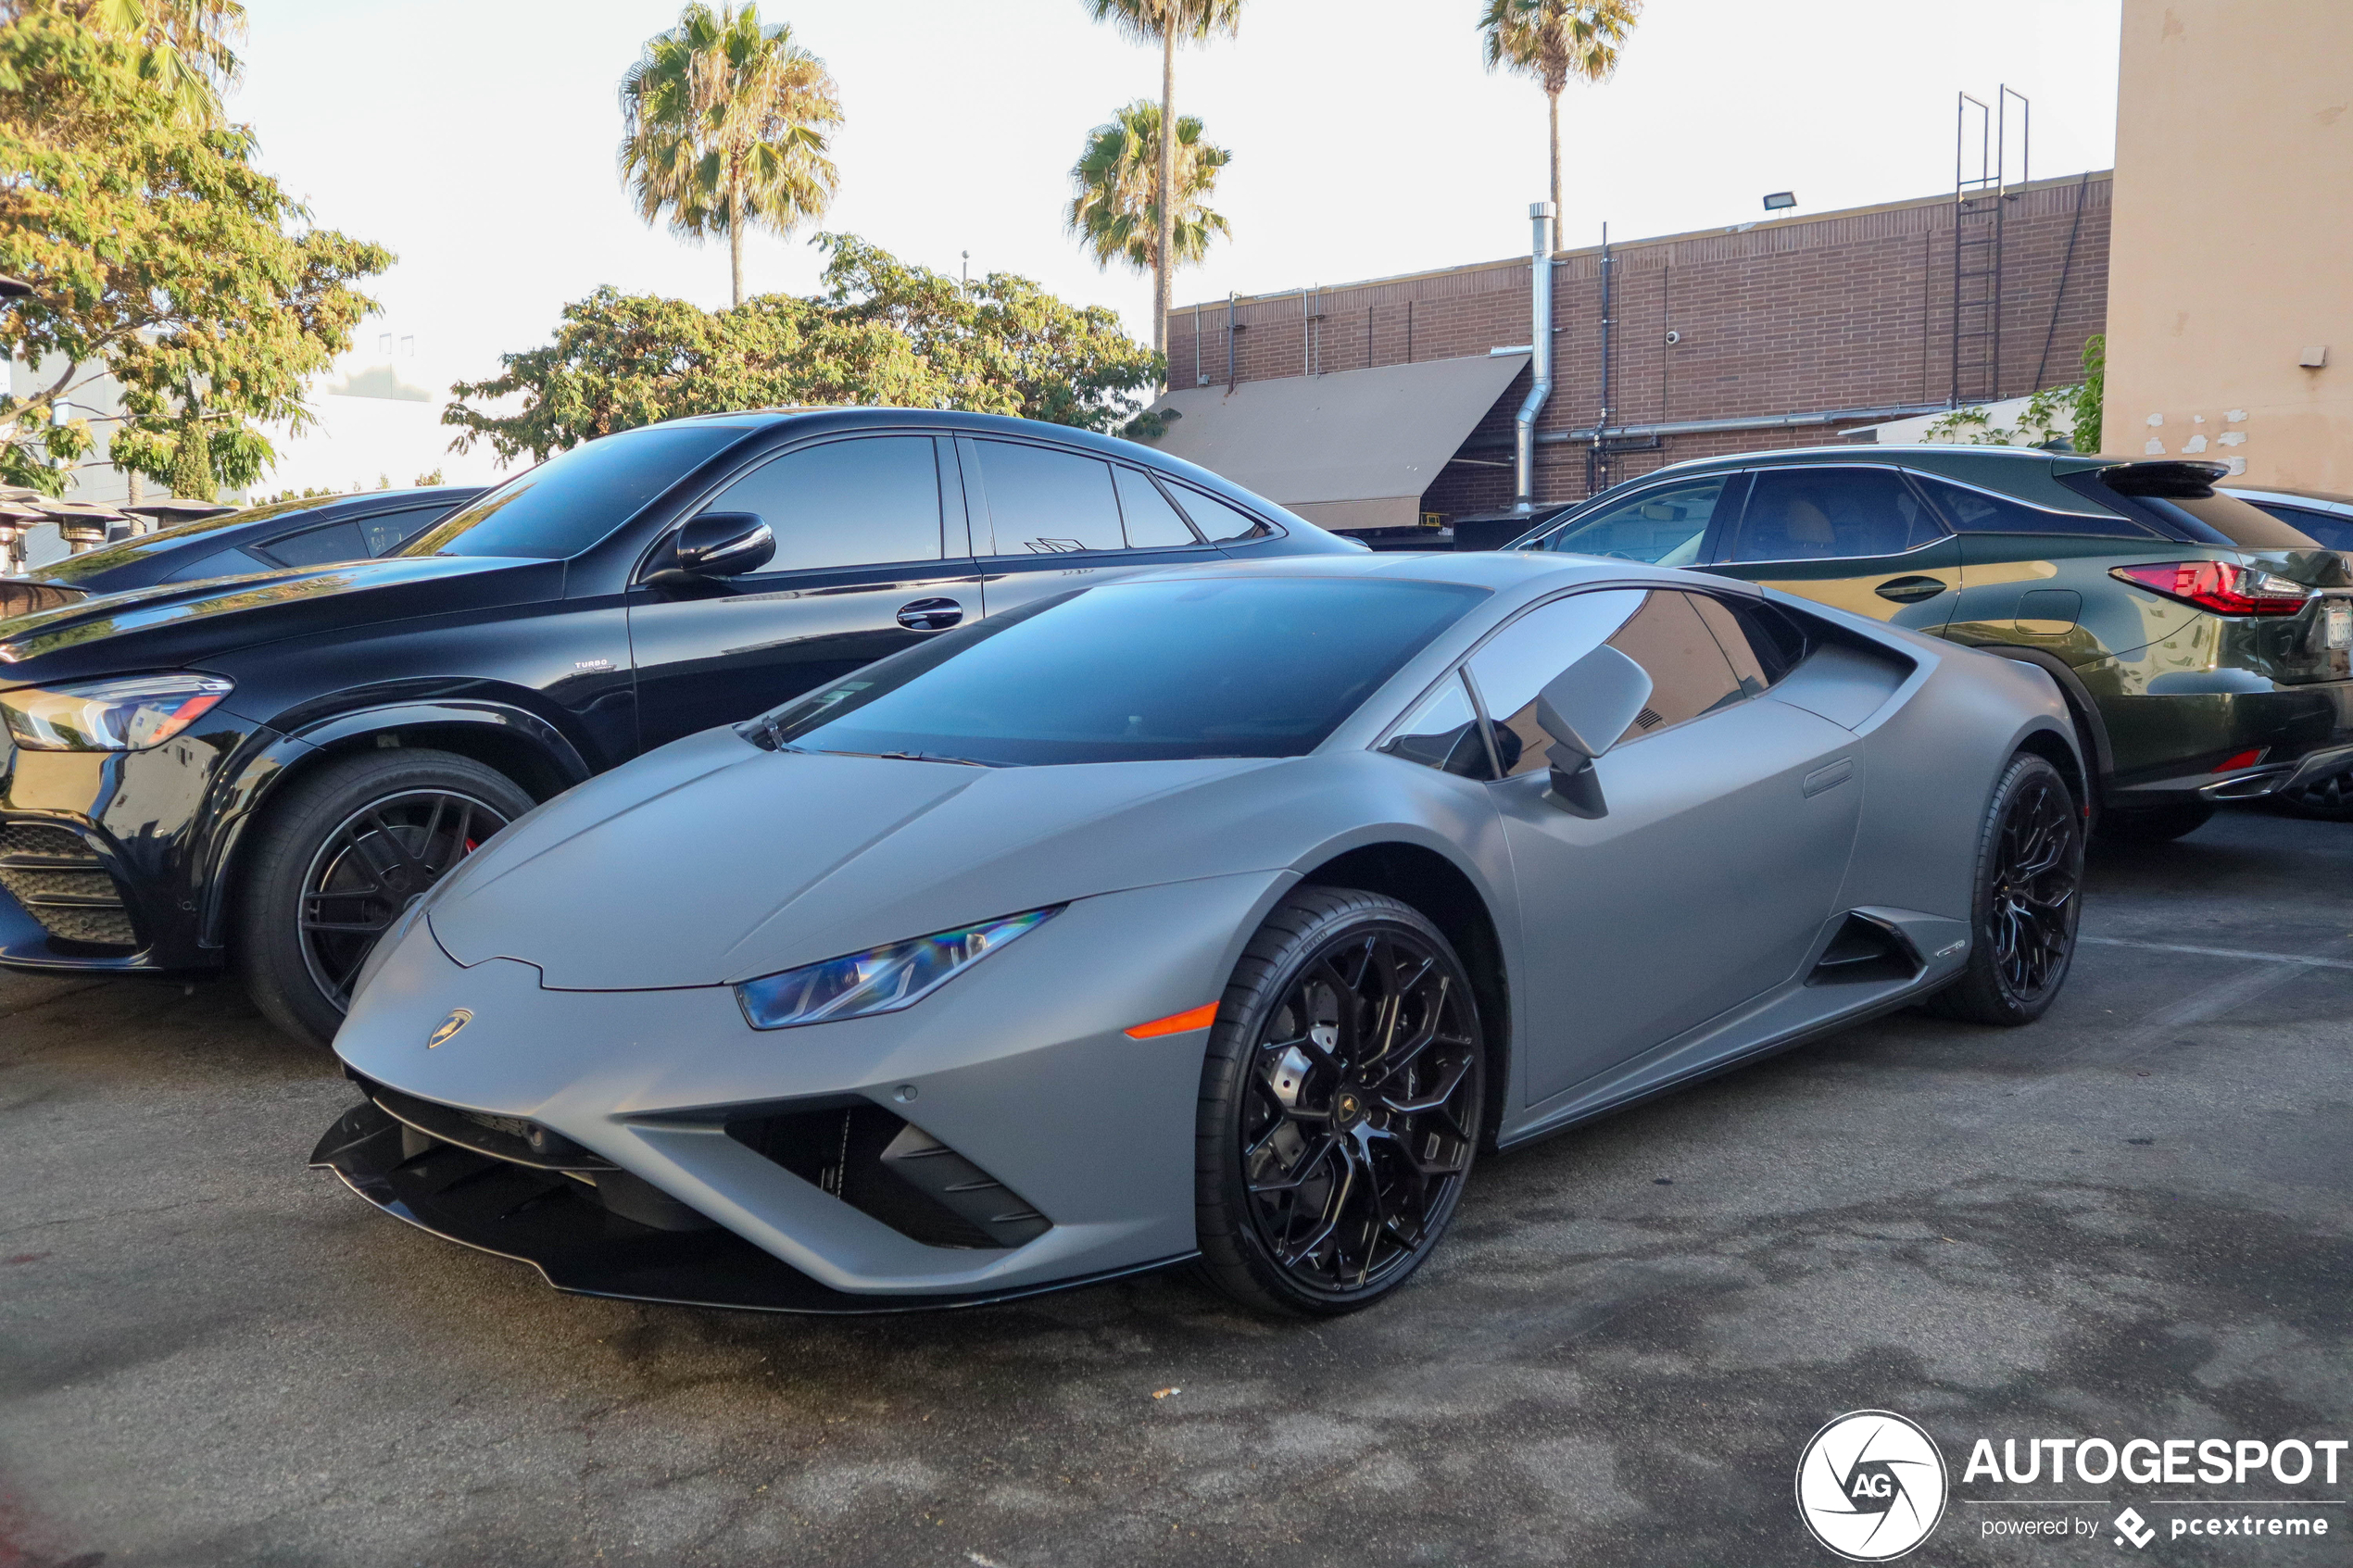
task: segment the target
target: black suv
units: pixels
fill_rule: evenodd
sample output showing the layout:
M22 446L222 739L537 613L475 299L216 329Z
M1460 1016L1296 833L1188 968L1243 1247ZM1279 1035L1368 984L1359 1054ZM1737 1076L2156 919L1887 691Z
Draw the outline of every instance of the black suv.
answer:
M1026 420L929 411L855 409L707 416L656 425L587 443L487 492L384 558L115 594L0 622L0 965L45 971L180 972L237 965L265 1014L295 1035L328 1039L376 935L459 859L540 800L655 746L766 709L933 633L1116 572L1168 563L1358 549L1203 470L1125 442Z

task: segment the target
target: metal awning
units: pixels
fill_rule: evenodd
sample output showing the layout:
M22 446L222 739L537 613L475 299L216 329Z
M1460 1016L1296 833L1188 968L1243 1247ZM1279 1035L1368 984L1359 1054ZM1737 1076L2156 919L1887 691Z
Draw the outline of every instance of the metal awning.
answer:
M1172 391L1154 405L1153 412L1176 415L1152 446L1212 470L1329 529L1411 526L1419 521L1419 498L1529 360L1526 354L1461 358L1301 377L1244 382L1229 394L1222 385Z

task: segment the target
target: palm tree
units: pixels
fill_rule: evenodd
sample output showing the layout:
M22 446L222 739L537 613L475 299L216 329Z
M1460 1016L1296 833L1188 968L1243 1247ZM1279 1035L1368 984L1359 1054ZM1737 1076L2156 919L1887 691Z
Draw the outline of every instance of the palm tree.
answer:
M1162 230L1157 194L1160 157L1160 107L1141 98L1119 109L1113 121L1094 128L1071 174L1076 191L1065 218L1069 232L1078 236L1100 267L1120 261L1139 272L1158 272ZM1220 170L1232 160L1230 153L1206 142L1198 118L1183 116L1176 123L1176 213L1171 228L1176 265L1201 262L1213 234L1231 236L1227 220L1206 206Z
M693 0L672 30L650 38L620 85L625 132L619 160L643 219L650 225L667 209L673 232L698 241L719 232L729 237L733 304L743 305L743 235L748 227L761 226L780 235L825 211L837 185L837 171L826 157L828 130L843 119L837 88L821 60L796 44L787 24L761 25L755 4L719 8Z
M1215 31L1237 34L1241 0L1083 0L1095 21L1112 21L1139 42L1158 43L1164 51L1160 122L1177 124L1181 140L1184 122L1176 116L1174 107L1175 55L1180 38L1206 41ZM1159 232L1155 248L1153 324L1155 351L1165 354L1167 320L1171 306L1169 257L1178 252L1174 232L1177 203L1164 200L1157 203ZM1162 141L1156 191L1177 189L1176 165L1177 140Z
M1619 54L1640 14L1642 0L1488 0L1480 20L1487 68L1491 70L1500 67L1538 79L1547 97L1550 121L1551 197L1556 215L1561 211L1562 182L1559 121L1559 97L1572 77L1596 83L1608 80L1617 67Z

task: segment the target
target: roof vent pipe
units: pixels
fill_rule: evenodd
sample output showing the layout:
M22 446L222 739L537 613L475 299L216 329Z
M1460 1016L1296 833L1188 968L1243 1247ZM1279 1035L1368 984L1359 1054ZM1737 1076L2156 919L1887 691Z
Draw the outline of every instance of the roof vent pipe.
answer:
M1555 209L1550 201L1530 204L1529 214L1532 223L1531 306L1531 357L1532 383L1515 417L1516 490L1514 510L1525 514L1534 508L1534 467L1536 422L1552 392L1552 274Z

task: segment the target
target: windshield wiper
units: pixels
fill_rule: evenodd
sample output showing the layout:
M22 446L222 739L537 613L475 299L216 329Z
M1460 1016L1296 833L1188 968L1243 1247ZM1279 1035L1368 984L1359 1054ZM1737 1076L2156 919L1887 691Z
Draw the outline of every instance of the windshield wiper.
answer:
M842 750L832 748L812 748L791 747L797 751L813 751L820 754L901 760L917 760L947 763L983 768L998 768L1009 765L933 753L900 750L872 752Z

